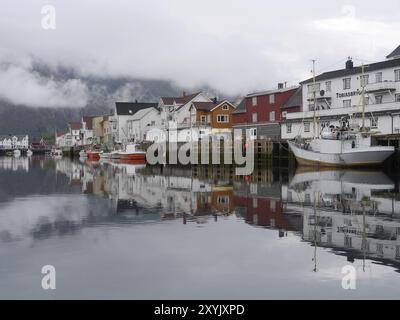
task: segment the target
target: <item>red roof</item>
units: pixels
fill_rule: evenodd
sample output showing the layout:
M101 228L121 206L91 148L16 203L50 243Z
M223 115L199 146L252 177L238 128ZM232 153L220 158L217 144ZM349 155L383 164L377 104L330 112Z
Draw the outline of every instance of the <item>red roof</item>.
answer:
M65 135L67 133L61 132L57 132L56 135L57 137L61 137Z
M78 122L73 122L69 123L69 126L71 130L78 130L82 129L82 123Z

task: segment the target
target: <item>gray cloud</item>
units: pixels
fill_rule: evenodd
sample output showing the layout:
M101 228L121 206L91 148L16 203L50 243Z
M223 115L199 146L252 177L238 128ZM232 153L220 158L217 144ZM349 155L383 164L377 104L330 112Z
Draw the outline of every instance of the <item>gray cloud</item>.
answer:
M55 68L61 66L72 67L77 74L83 76L150 78L172 80L182 87L192 87L207 84L229 94L243 94L250 91L275 87L277 83L286 81L290 84L295 84L309 76L310 60L316 58L319 71L329 68L341 68L348 54L366 62L381 59L398 44L396 40L400 31L400 3L394 0L366 1L289 1L283 3L258 0L212 0L126 1L122 0L108 1L91 0L79 1L4 0L0 17L0 39L3 50L1 56L16 56L23 60L27 57L36 57ZM13 101L33 101L37 104L52 98L60 105L71 102L79 105L85 101L85 85L77 79L60 83L38 79L24 67L17 66L6 70L16 81L20 78L29 90L19 92L0 79L0 94ZM46 4L54 4L57 14L57 30L47 31L41 28L41 7ZM69 95L76 91L77 95Z

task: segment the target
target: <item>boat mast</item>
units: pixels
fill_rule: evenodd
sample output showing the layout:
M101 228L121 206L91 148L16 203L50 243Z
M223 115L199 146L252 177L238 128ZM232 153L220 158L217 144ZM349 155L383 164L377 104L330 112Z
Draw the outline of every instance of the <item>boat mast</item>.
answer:
M365 95L365 67L363 63L362 65L362 76L361 80L362 90L362 95L361 99L362 105L362 126L361 130L364 131L365 131Z
M316 110L317 106L316 97L316 79L315 68L315 64L316 60L312 60L313 64L313 98L314 102L313 122L313 138L316 139L316 126L317 122L316 117Z

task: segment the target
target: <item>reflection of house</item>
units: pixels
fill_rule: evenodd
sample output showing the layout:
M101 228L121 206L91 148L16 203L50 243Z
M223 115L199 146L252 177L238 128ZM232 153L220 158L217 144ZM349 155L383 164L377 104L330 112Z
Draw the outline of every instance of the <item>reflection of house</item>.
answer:
M351 258L364 256L369 259L385 259L400 262L400 221L391 219L399 212L400 202L384 196L379 196L380 192L394 189L394 184L383 172L333 171L324 171L320 172L305 172L296 174L292 180L290 186L282 188L283 197L287 202L286 210L303 212L303 238L320 246L330 247L339 252L344 252Z
M262 183L241 183L237 182L235 185L235 194L234 198L235 206L248 223L257 226L268 227L282 231L297 231L299 227L299 222L300 216L298 215L294 218L284 214L283 209L283 204L281 198L281 187L279 183L268 184Z

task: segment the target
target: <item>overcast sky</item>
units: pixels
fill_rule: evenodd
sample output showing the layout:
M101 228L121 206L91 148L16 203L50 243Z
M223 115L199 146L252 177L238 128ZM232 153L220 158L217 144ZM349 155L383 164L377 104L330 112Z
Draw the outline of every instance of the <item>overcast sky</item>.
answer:
M0 14L0 96L16 103L59 105L84 104L87 87L78 78L60 82L50 79L42 79L31 71L32 61L39 60L53 67L60 66L73 67L78 74L111 77L124 76L174 80L180 86L188 87L207 84L228 94L245 94L253 91L274 88L278 82L288 82L291 86L310 76L311 59L317 59L317 72L343 68L346 56L353 56L357 63L381 60L400 43L400 0L331 1L297 0L277 1L255 0L111 0L2 0ZM51 4L56 8L56 30L46 30L42 28L42 6Z

